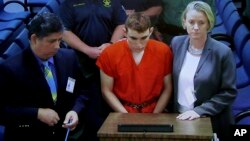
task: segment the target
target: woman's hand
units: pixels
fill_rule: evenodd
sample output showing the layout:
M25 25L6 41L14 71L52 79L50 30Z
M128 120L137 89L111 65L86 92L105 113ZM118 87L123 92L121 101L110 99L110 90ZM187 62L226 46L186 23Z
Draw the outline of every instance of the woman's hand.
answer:
M178 115L176 118L182 120L193 120L201 117L200 116L200 115L195 112L196 111L191 110L189 111L187 111L183 113Z

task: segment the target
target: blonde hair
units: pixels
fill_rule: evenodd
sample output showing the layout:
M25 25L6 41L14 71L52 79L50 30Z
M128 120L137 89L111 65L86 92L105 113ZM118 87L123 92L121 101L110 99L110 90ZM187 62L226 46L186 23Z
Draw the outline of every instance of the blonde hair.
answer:
M183 11L182 15L181 19L182 17L182 20L185 20L186 19L186 15L188 11L193 10L200 11L198 12L203 12L206 16L208 20L209 24L209 28L208 31L212 30L212 29L214 26L215 20L214 15L212 11L210 6L206 3L201 1L192 1L194 2L190 2L187 6L185 10ZM185 29L184 25L182 24L184 29Z

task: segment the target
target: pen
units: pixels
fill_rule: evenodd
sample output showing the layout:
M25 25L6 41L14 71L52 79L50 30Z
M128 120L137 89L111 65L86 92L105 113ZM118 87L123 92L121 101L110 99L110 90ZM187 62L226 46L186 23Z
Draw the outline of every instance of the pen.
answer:
M67 141L70 130L70 128L67 128L66 136L65 137L65 141ZM72 119L70 117L70 121L69 119L68 124L71 123Z

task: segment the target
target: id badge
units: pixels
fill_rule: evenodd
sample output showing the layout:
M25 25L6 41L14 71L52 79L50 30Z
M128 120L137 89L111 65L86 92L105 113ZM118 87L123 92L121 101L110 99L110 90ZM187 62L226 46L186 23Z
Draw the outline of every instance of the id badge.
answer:
M73 93L75 85L75 82L76 80L70 77L68 77L68 79L66 89L67 92Z

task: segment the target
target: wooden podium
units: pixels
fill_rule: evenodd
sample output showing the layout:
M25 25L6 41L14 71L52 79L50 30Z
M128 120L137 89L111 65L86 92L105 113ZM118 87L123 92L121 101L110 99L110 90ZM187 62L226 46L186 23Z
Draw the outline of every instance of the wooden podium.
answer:
M159 114L145 113L131 113L127 114L119 113L110 113L109 115L99 130L97 134L100 140L101 141L211 141L213 136L210 118L201 118L194 120L188 121L186 120L184 121L176 119L177 114L163 113ZM118 124L173 124L174 128L174 132L118 132Z

